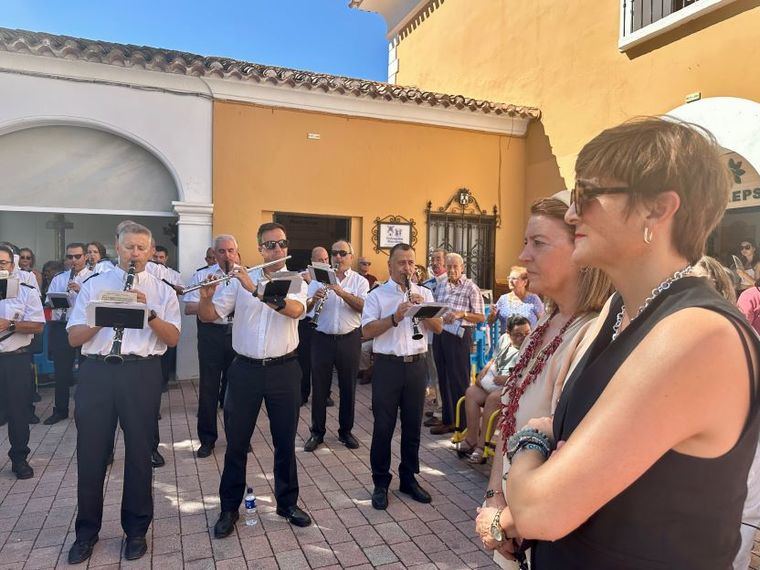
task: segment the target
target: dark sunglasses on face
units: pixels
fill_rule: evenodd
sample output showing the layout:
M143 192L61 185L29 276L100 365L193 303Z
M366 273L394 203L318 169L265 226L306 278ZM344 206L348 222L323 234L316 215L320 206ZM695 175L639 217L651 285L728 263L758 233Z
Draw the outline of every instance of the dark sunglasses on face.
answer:
M361 263L360 261L360 265L367 265L367 266L371 265L371 262L362 261Z
M19 256L19 259L24 260L30 260L33 258L30 256L26 256L23 255Z
M628 193L634 191L629 187L600 187L581 181L577 181L571 192L570 205L575 205L576 214L579 216L582 214L583 206L586 201L596 198L602 195L613 194L619 194Z
M345 250L332 250L331 253L332 256L339 256L344 257L350 254L350 252Z
M752 246L749 244L742 244L741 246L741 250L748 250L752 249Z
M281 240L272 240L264 242L260 245L264 248L268 250L274 250L278 245L282 249L287 249L289 242L286 238Z
M67 259L72 260L78 260L83 257L83 254L67 254L66 257Z

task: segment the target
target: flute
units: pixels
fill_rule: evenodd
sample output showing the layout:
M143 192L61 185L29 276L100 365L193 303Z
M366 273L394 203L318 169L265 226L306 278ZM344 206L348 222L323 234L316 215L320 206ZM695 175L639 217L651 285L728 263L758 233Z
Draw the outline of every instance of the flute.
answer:
M182 293L183 295L189 292L195 291L207 286L230 281L235 276L236 270L233 270L233 272L227 275L218 278L203 282L193 286L183 289ZM289 255L282 258L257 265L246 270L249 273L253 271L274 265L293 257Z

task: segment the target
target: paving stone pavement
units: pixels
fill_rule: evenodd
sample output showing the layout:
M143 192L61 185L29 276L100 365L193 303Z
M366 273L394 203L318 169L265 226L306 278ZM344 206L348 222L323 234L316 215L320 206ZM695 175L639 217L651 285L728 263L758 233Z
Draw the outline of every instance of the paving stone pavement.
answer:
M495 566L474 535L473 519L486 485L486 466L473 468L455 457L446 438L429 436L423 427L420 483L432 493L434 503L424 506L399 493L394 478L388 511L375 511L369 502L372 488L369 460L372 420L369 386L357 386L355 434L362 447L350 451L337 441L337 407L328 409L326 444L312 454L301 449L309 434L310 406L302 406L295 451L299 463L300 505L311 514L315 524L305 529L290 526L274 512L271 438L264 407L252 442L253 454L248 456L248 481L255 488L261 523L251 528L240 522L231 537L217 541L210 534L219 512L218 488L225 446L220 414L220 437L212 457L196 460L193 451L199 444L196 435L197 383L186 381L171 384L162 400L161 449L167 465L154 471L155 518L148 534L149 553L136 563L122 559L123 540L119 508L123 483L124 449L119 431L114 464L107 474L103 528L88 567L99 568L282 568L293 570L304 568L478 568ZM30 459L36 477L25 481L15 480L8 457L7 427L0 428L0 570L15 568L43 569L65 566L67 551L74 539L74 521L76 506L76 429L72 418L49 427L41 424L31 426ZM43 401L35 407L43 420L52 412L52 389L41 389ZM394 470L399 464L398 427L392 448Z

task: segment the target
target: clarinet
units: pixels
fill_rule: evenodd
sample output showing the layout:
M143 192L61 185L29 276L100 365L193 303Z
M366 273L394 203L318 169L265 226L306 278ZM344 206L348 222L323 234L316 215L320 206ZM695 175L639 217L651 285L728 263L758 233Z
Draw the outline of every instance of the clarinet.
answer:
M418 340L422 339L424 335L420 331L417 318L412 318L412 324L413 332L412 337L414 340ZM409 277L405 275L406 295L407 301L411 303L411 283Z
M309 325L313 328L317 328L318 326L320 315L328 296L329 292L326 286L321 289L325 291L325 295L319 300L318 304L314 310L314 316ZM337 271L338 264L333 264L332 268Z
M59 320L63 321L67 321L67 315L68 307L66 307L62 309L61 319ZM75 271L76 270L72 267L70 271L69 278L67 283L73 281L76 275ZM67 284L66 292L68 292L68 286Z
M105 357L104 362L111 364L122 364L124 360L123 356L121 354L121 348L123 337L124 327L114 327L114 336L110 353ZM129 291L132 289L135 275L135 261L130 261L124 288L124 291Z

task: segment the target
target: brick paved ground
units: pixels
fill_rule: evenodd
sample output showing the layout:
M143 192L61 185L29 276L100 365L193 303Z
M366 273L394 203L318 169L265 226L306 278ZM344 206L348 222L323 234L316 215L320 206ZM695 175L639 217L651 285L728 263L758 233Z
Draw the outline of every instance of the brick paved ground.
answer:
M263 413L253 440L254 455L249 457L248 473L258 498L261 523L253 528L239 524L236 533L224 540L214 540L209 533L220 511L217 493L225 446L223 434L212 457L197 461L192 451L198 446L195 425L197 398L195 383L185 382L173 385L162 401L161 450L168 464L154 473L155 518L148 537L149 553L133 564L121 560L122 536L119 520L119 505L123 479L123 442L117 442L116 460L107 477L104 524L89 567L111 567L210 568L372 568L448 568L491 567L491 561L473 536L473 516L486 484L485 469L473 469L456 458L445 439L423 435L420 482L433 494L433 505L421 505L393 491L387 512L376 511L370 506L371 480L368 464L372 419L369 408L370 386L357 387L357 425L354 432L363 447L352 452L337 442L337 408L329 408L327 445L311 455L297 448L302 506L310 513L316 523L307 529L293 528L274 513L271 446L266 417ZM0 428L0 568L50 568L64 565L68 549L72 542L76 501L75 425L70 419L54 426L34 425L31 431L31 463L36 472L32 480L17 481L11 472L8 457L7 427ZM302 407L297 444L300 448L308 436L309 408ZM36 411L43 419L51 413L52 390L46 389ZM394 440L394 469L398 461L398 439Z

